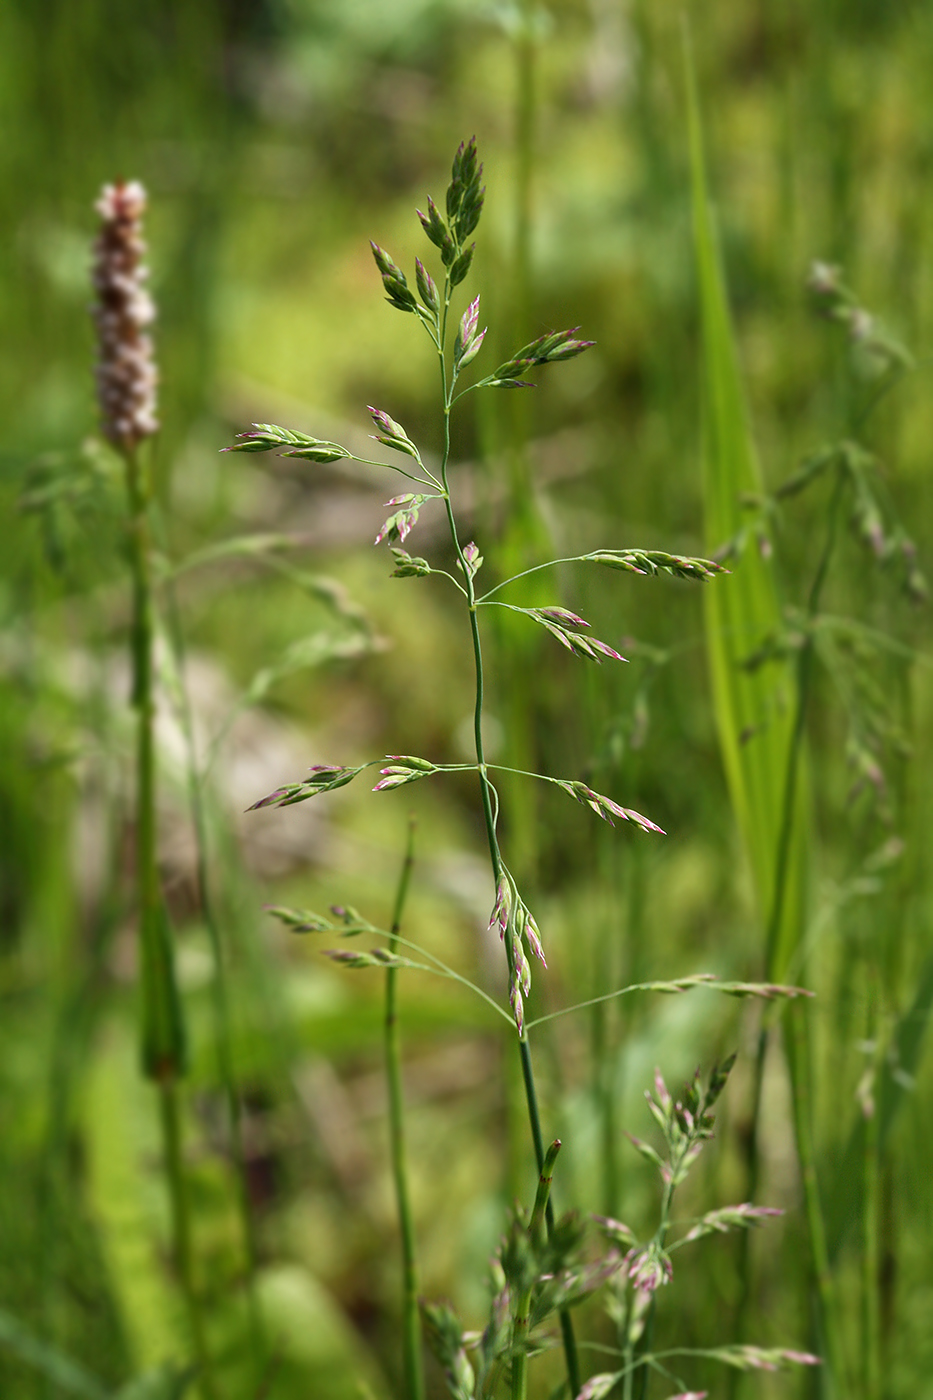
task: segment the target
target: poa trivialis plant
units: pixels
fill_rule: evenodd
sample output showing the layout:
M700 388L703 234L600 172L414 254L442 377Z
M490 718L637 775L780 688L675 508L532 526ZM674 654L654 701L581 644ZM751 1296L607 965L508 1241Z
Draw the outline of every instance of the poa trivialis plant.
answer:
M488 329L480 326L478 295L462 312L450 347L451 305L455 290L467 279L476 245L468 241L481 219L485 193L474 139L458 148L443 213L429 197L426 212L416 211L427 238L439 254L442 270L440 286L420 258L415 263L415 290L387 251L373 242L373 254L390 307L418 320L437 351L444 447L437 473L430 469L406 429L381 408L370 407L377 442L405 460L388 467L418 488L392 497L386 504L393 510L376 536L376 545L386 541L392 553L395 578L442 576L463 598L475 664L474 737L476 763L449 765L418 756L397 755L356 766L314 765L308 778L278 789L254 805L289 805L346 785L365 769L383 763L374 791L396 788L442 772L471 769L477 772L494 892L489 929L497 931L504 948L508 997L518 1041L530 1130L539 1171L544 1164L544 1144L524 1009L532 981L531 958L546 966L545 951L537 921L504 858L497 834L499 799L492 774L519 771L486 761L483 733L485 681L480 610L500 606L527 617L574 655L598 663L625 659L614 647L590 634L587 620L557 604L521 608L498 596L512 581L567 562L589 563L639 575L669 574L706 581L722 570L716 563L653 550L606 548L569 560L549 560L480 592L476 581L485 561L475 541L462 542L449 481L452 410L466 395L479 390L526 390L535 384L525 376L544 366L570 360L593 346L573 329L547 333L524 346L492 372L461 388L461 376L479 355ZM324 463L346 458L384 469L386 464L358 457L342 445L272 424L256 424L227 451L268 452ZM444 510L455 558L455 574L439 568L404 548L425 507L437 501ZM551 783L610 823L624 821L646 831L661 831L650 819L577 781L526 772L528 778ZM578 1370L569 1316L564 1310L561 1322L572 1390L578 1389ZM553 1211L549 1197L544 1206L547 1232L554 1231Z
M480 991L513 1026L519 1050L530 1132L541 1181L531 1214L516 1213L498 1264L500 1280L476 1375L466 1359L458 1322L447 1307L425 1308L426 1328L456 1396L491 1395L505 1376L514 1400L525 1398L532 1332L552 1313L558 1316L570 1395L579 1394L582 1382L569 1309L622 1266L616 1255L590 1266L578 1263L582 1235L572 1216L556 1219L549 1191L558 1142L545 1153L526 1014L534 960L546 967L545 944L536 917L503 855L498 833L499 797L493 775L504 772L551 784L613 826L620 821L647 833L662 833L656 822L574 778L526 772L487 760L483 736L485 681L481 619L483 608L504 607L538 625L574 656L597 663L625 660L614 646L590 634L588 620L556 602L521 607L500 596L511 584L561 564L591 564L648 578L662 573L706 583L724 570L717 562L654 550L608 547L566 559L544 561L480 591L477 580L485 560L476 541L463 543L449 477L452 411L471 391L534 388L527 376L540 367L573 358L592 347L574 328L542 335L484 376L462 387L461 376L480 354L487 328L480 329L478 295L462 312L450 347L453 294L469 273L484 196L474 140L456 152L443 215L431 198L418 218L443 267L440 286L420 258L415 263L415 289L386 250L371 244L389 306L418 320L438 354L443 450L437 472L429 467L406 429L381 408L370 407L375 440L405 460L388 464L358 457L343 445L274 424L256 424L225 451L270 452L319 463L348 459L399 474L419 489L395 495L385 504L392 510L375 538L391 550L394 578L441 578L460 595L466 614L475 667L474 726L475 763L443 764L419 755L395 754L354 765L314 764L305 778L279 787L253 804L254 809L295 804L343 787L371 768L379 769L373 791L387 791L447 772L476 771L490 862L492 905L489 928L502 942L509 1013ZM367 932L389 942L372 950L330 949L327 956L351 968L387 968L394 1022L394 976L400 968L419 969L464 981L445 964L400 935L398 924L408 873L404 873L391 932L383 931L350 906L334 906L330 916L279 907L271 911L296 931L337 932L348 938ZM411 1216L404 1171L403 1130L396 1044L389 1048L390 1112L406 1281L406 1377L410 1395L423 1394L420 1363L415 1357L414 1272ZM405 548L424 508L436 502L445 513L455 562L452 573ZM796 995L794 988L735 983L721 986L734 995ZM713 979L700 975L644 988L679 992ZM623 988L608 997L643 988Z

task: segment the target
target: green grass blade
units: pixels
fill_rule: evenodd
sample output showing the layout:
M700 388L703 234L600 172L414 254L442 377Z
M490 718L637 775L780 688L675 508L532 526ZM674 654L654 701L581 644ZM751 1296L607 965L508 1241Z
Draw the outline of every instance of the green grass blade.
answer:
M110 1400L182 1400L188 1392L195 1375L195 1369L179 1370L169 1364L135 1378L122 1387L112 1396Z
M0 1308L0 1348L7 1349L48 1378L64 1393L84 1397L88 1400L106 1400L107 1392L102 1383L69 1357L37 1336L6 1310Z
M882 1061L877 1097L880 1120L878 1127L879 1147L883 1151L888 1143L901 1108L912 1092L913 1078L919 1065L924 1040L933 1010L933 955L924 964L914 999L893 1030L889 1052ZM863 1113L859 1110L835 1176L828 1222L829 1247L831 1256L837 1255L849 1232L860 1223L862 1212L863 1175L859 1167L864 1157L867 1126Z
M767 924L773 914L789 749L794 719L794 685L787 662L775 662L750 671L741 664L782 621L772 562L750 542L730 564L733 574L704 590L705 624L716 721L731 799L751 866L762 921ZM762 494L761 476L750 429L716 228L709 202L697 95L688 52L687 69L694 237L697 262L702 345L702 470L706 549L712 552L736 537L748 522L741 498ZM786 861L782 907L765 972L768 979L780 980L801 930L806 880L805 785L798 782Z
M101 1248L133 1362L142 1370L155 1369L169 1359L185 1357L183 1314L166 1272L159 1267L169 1233L164 1189L158 1178L159 1144L152 1111L152 1094L138 1081L126 1029L116 1020L106 1027L106 1034L88 1070L84 1107L84 1139L87 1151L88 1202L98 1230Z
M803 746L806 684L802 658L795 677L787 662L775 661L750 670L742 664L782 622L779 595L770 556L747 541L735 558L733 576L704 591L706 634L717 726L732 802L751 866L765 934L764 966L768 980L782 981L806 926L809 820ZM723 266L708 195L697 94L688 44L686 53L694 228L701 318L703 435L702 464L706 547L712 552L744 530L742 498L762 496L761 476L749 425ZM798 1016L790 1027L792 1038L787 1050L794 1094L796 1139L807 1211L811 1263L819 1297L826 1363L821 1384L829 1397L845 1392L839 1319L814 1152L812 1124L812 1069L806 1028ZM748 1192L753 1200L758 1178L758 1126L767 1039L761 1035L755 1073L754 1125L748 1159ZM750 1294L749 1255L744 1252L741 1265L743 1298L737 1323L740 1336L744 1336L746 1302Z

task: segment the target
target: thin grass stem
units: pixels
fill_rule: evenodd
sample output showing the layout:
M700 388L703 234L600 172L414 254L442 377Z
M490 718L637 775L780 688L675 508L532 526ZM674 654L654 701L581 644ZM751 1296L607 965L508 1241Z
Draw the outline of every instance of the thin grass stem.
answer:
M526 1024L526 1029L530 1030L538 1026L576 1012L612 1001L628 994L640 991L679 990L687 990L689 986L701 986L711 984L715 989L715 974L699 974L693 979L680 979L686 986L671 986L665 989L660 988L657 983L644 983L634 984L572 1005L530 1020Z
M873 1045L869 1084L863 1098L863 1111L865 1118L863 1170L864 1180L862 1271L863 1311L863 1370L865 1400L882 1400L880 1263L879 1257L881 1180L881 1161L878 1092L881 1080L880 1027L875 999L872 995L869 1013L869 1043Z
M534 1286L533 1280L521 1293L515 1302L511 1380L511 1400L526 1400L528 1361L527 1343ZM556 1139L547 1150L540 1168L535 1200L528 1228L533 1245L540 1243L549 1202L554 1165L562 1143Z
M427 949L397 932L366 923L361 930L394 944L396 948L401 947L414 952L427 959L433 966L408 962L406 970L418 970L433 975L437 975L456 982L468 989L485 1002L499 1017L507 1022L510 1026L514 1026L514 1019L499 1003L476 984L458 973L441 959Z
M838 1304L817 1177L812 1118L812 1087L813 1077L808 1020L805 1006L789 1007L785 1023L787 1030L786 1049L791 1082L796 1140L805 1202L813 1276L819 1300L828 1385L831 1396L842 1396L850 1393L846 1385Z
M397 1004L399 967L388 967L386 972L385 1023L385 1050L389 1105L390 1150L401 1238L403 1273L403 1313L402 1346L406 1394L413 1400L424 1400L425 1386L422 1356L421 1323L418 1301L418 1278L414 1224L409 1194L400 1039ZM406 850L398 882L389 941L389 953L396 954L414 859L415 820L410 816Z
M567 558L554 559L528 568L503 580L485 593L475 599L477 607L484 604L496 593L508 585L538 572L564 564L580 562L580 555Z
M444 349L446 325L452 288L449 271L445 280L444 305L438 347L444 422L444 439L441 466L443 496L451 540L465 580L475 669L474 739L483 814L494 884L498 888L503 866L496 833L495 791L488 777L482 729L485 679L473 573L459 540L456 521L451 501L447 476L450 451L451 386L449 387ZM519 1033L519 1049L528 1118L538 1172L543 1170L545 1158L531 1054L526 1030ZM580 1375L572 1323L569 1312L563 1309L559 1315L570 1393L575 1397L580 1388ZM510 985L515 973L514 960L509 940L505 939L505 947ZM553 1207L549 1196L547 1203L546 1222L549 1236L554 1226Z
M766 932L765 976L774 976L781 927L788 870L793 842L799 772L806 730L812 679L813 655L812 629L808 629L798 657L795 713L787 755L781 816L775 860L771 909ZM825 1225L818 1189L809 1120L795 1097L795 1125L807 1210L811 1255L818 1288L830 1362L837 1385L842 1378L837 1366L842 1354L838 1337L834 1294L830 1286L828 1256L824 1263ZM754 1072L752 1118L747 1157L747 1199L755 1200L760 1172L760 1123L769 1028L766 1017L759 1035ZM808 596L807 618L815 620L836 542L838 522L846 477L839 463L828 509L826 540ZM740 1299L736 1335L743 1339L750 1293L751 1249L750 1233L744 1233L739 1246ZM799 1053L795 1057L796 1077L807 1076L807 1083L798 1090L809 1099L810 1056ZM790 1061L794 1039L789 1035L787 1044Z

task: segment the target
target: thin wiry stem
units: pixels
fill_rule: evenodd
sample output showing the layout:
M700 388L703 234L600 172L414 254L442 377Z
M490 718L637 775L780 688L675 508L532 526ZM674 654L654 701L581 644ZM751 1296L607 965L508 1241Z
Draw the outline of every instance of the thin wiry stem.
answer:
M385 1023L385 1049L389 1104L390 1149L401 1238L403 1269L403 1328L402 1343L406 1394L412 1400L423 1400L425 1389L421 1340L421 1324L418 1300L418 1279L414 1225L409 1195L400 1040L397 1009L397 967L388 967L386 973ZM401 925L414 859L415 821L410 817L407 847L398 883L388 951L396 954Z
M603 995L583 1001L531 1020L526 1023L526 1027L529 1031L535 1027L584 1009L606 1003L631 993L642 991L656 991L661 990L656 983L641 983L624 987ZM714 974L698 974L695 979L689 982L690 986L701 986L711 984L715 988ZM688 990L686 986L677 990ZM676 990L672 987L668 990Z
M837 1305L826 1251L825 1228L816 1177L809 1109L801 1101L809 1098L810 1066L809 1051L797 1019L806 1013L797 1011L788 1041L788 1061L795 1084L795 1123L810 1236L810 1247L826 1339L827 1358L837 1386L841 1383L841 1347L838 1334ZM766 940L766 975L772 976L778 948L797 804L797 788L812 683L813 635L809 627L798 657L795 716L788 750L771 907ZM826 540L808 596L807 617L812 622L816 617L835 546L840 508L846 480L844 471L839 464L828 509ZM759 1173L759 1131L768 1036L767 1025L760 1031L755 1064L752 1119L748 1153L748 1199L755 1199ZM742 1284L736 1335L743 1337L750 1290L750 1235L744 1234L740 1243L739 1267Z
M536 565L511 576L497 584L475 600L477 605L485 604L495 593L508 585L528 576L559 565L580 562L580 555L567 558L555 559Z
M528 1360L527 1345L534 1285L533 1279L521 1292L515 1302L513 1337L511 1388L512 1400L526 1400ZM539 1178L534 1205L528 1229L532 1244L539 1246L552 1182L553 1169L561 1144L559 1140L555 1140L549 1148L539 1169Z
M465 580L475 669L474 740L483 813L494 886L498 887L503 867L496 831L495 793L488 776L482 730L484 699L484 670L473 573L459 540L456 521L451 502L447 476L450 452L450 418L453 384L449 386L444 348L451 289L449 272L445 280L444 305L439 336L437 341L444 416L444 441L441 468L445 506L451 539ZM545 1159L542 1130L527 1029L519 1033L519 1049L527 1112L538 1172L543 1170ZM569 1312L562 1310L559 1317L571 1394L575 1396L580 1388L580 1376L572 1323ZM507 938L505 945L510 985L515 976L514 959L510 943ZM545 1221L550 1236L554 1226L553 1204L548 1196Z
M868 1027L869 1043L873 1046L870 1084L863 1103L865 1122L863 1167L864 1183L862 1282L864 1327L863 1368L865 1379L865 1400L881 1400L883 1385L879 1242L880 1238L881 1154L878 1092L881 1076L881 1027L876 994L870 993L869 1023Z

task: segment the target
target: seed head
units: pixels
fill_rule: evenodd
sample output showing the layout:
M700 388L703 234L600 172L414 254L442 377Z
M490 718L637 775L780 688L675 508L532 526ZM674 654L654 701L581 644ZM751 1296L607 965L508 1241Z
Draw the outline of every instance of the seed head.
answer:
M102 431L109 440L126 451L157 431L156 404L157 371L154 363L152 342L145 329L155 320L155 307L143 284L149 274L141 261L145 248L141 235L141 218L146 205L146 192L138 181L105 185L95 207L102 219L101 230L94 244L92 280L96 298L91 310L98 331L99 355L96 372Z

